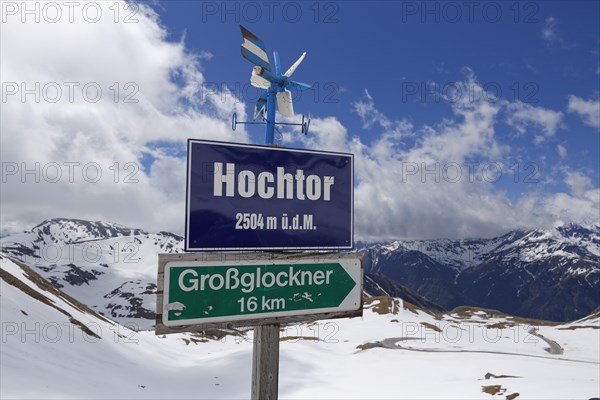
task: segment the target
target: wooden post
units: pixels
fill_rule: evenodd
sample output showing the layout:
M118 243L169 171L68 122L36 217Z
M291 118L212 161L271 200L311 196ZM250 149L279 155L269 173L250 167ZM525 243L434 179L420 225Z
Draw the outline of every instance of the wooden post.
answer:
M279 349L279 345L280 323L257 326L254 329L253 360L252 367L252 381L251 400L278 400Z

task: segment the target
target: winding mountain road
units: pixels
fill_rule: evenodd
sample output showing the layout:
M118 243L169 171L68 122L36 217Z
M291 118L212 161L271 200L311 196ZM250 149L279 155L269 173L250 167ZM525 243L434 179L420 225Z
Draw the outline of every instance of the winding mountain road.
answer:
M509 355L536 358L540 358L556 360L582 363L598 365L600 363L592 361L578 360L559 357L555 357L543 356L519 353L483 350L456 350L434 349L408 347L399 345L397 342L413 340L420 340L420 338L410 337L392 337L375 342L367 343L363 346L362 350L379 347L382 348L394 350L402 350L422 352L429 352L434 353L438 352L451 353L479 353L488 354ZM556 342L537 333L537 328L532 328L529 333L545 341L551 347L543 349L551 354L558 355L563 354L564 352L563 348Z

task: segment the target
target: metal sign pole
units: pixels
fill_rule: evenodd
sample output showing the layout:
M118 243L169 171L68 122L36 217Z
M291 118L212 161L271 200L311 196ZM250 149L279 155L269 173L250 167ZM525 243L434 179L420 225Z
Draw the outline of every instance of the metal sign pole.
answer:
M253 359L252 364L252 377L251 400L278 400L279 353L279 341L280 323L257 326L254 329ZM275 91L272 84L268 90L267 105L267 121L265 129L265 145L274 145L275 102Z
M275 114L276 100L276 93L275 89L272 84L268 90L267 99L267 111L265 135L265 145L274 145L274 135L276 112Z

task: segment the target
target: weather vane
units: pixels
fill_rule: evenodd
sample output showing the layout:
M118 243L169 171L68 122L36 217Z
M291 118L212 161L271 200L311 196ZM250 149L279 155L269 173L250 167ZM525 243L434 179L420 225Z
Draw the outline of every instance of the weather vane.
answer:
M244 41L241 47L242 56L249 61L254 64L250 81L252 86L262 89L261 94L254 107L253 122L247 122L237 121L237 116L234 112L232 119L232 129L235 130L238 124L265 124L265 144L274 144L274 133L276 125L292 125L301 126L301 132L307 134L311 120L302 116L302 123L295 123L277 122L275 117L277 108L283 117L294 117L292 93L290 89L303 91L312 87L304 83L293 81L289 79L306 56L306 51L298 59L285 73L281 72L279 53L274 50L273 55L274 70L273 70L266 52L264 42L244 27L240 26ZM255 121L260 117L260 122Z

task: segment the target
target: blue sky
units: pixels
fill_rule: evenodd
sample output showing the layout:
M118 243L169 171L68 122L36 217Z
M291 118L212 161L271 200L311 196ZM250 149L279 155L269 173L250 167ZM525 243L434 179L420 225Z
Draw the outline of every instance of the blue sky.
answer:
M63 17L51 22L40 3L40 19L23 13L21 2L3 3L1 46L2 90L2 232L35 225L45 218L68 217L106 220L153 230L183 231L185 202L185 145L187 138L263 143L263 128L249 127L231 131L231 114L251 115L257 92L249 84L252 65L240 56L240 23L264 40L269 53L278 49L285 69L306 50L307 56L293 78L315 86L295 99L295 112L313 118L308 137L286 128L278 139L281 145L355 153L355 228L357 240L492 236L517 228L548 227L568 222L600 223L600 1L493 2L345 2L277 2L154 1L134 7L121 0L83 2L69 22L66 3L55 2ZM64 95L57 101L41 89L40 100L19 90L24 88L65 87L77 84L74 100ZM96 182L83 173L67 179L72 162L80 169L90 165L103 172ZM94 84L104 93L95 102L87 99L79 88ZM102 11L96 22L80 12L85 6ZM62 166L62 177L47 180L44 170ZM42 174L22 175L32 168ZM134 102L124 101L124 94L131 94Z

